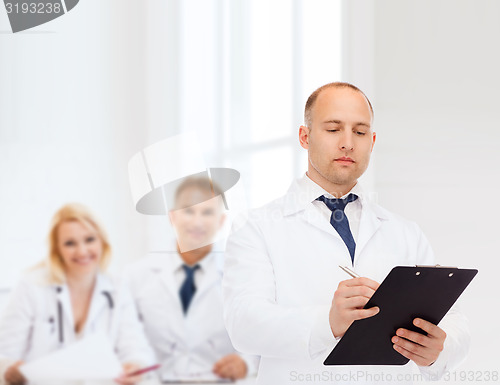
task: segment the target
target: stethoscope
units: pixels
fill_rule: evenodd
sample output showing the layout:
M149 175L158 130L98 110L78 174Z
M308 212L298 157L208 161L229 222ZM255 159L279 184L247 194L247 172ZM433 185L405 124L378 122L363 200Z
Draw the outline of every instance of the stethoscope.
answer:
M58 327L58 331L59 343L62 345L64 342L64 333L63 312L62 302L59 298L57 301L57 309ZM113 310L114 306L114 302L111 293L108 291L102 291L102 294L106 297L108 304L109 310ZM55 288L58 294L62 292L62 287L59 286ZM49 320L49 322L53 322L52 316Z

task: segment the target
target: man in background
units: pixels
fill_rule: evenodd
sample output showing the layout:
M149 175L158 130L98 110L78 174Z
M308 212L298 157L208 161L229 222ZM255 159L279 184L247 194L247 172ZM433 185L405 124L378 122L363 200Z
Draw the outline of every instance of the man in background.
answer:
M199 177L185 178L175 192L175 208L168 214L176 234L175 251L170 253L151 254L131 266L126 273L127 278L148 338L162 366L161 375L163 379L172 380L192 379L197 380L232 379L237 380L255 373L258 358L251 356L244 356L235 351L227 334L223 320L222 295L221 289L223 260L223 254L213 243L214 238L223 225L225 218L220 189L207 178Z

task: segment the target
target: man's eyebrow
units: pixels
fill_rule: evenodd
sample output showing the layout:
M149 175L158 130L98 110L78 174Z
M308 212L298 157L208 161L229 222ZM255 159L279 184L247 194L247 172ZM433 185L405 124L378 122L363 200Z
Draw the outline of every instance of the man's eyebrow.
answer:
M372 127L370 125L370 124L362 122L358 122L353 125L355 126L364 126L368 128Z
M324 124L341 124L345 123L339 120L331 119L333 120L330 120L324 121ZM363 122L358 122L353 125L354 126L364 126L368 128L372 127L370 125L370 124Z
M324 123L331 123L338 124L342 124L343 122L339 120L326 120L328 121L324 121Z

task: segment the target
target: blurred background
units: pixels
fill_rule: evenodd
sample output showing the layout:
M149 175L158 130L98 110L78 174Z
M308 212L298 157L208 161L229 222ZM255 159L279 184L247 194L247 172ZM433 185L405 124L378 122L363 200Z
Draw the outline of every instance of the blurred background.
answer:
M248 207L257 207L285 193L293 178L302 176L307 168L306 152L298 145L298 128L303 122L303 107L309 94L320 85L337 80L352 82L364 90L374 104L377 140L371 165L362 182L375 193L380 204L418 223L429 238L440 264L478 268L480 273L463 296L462 306L471 323L473 346L469 360L460 368L469 371L500 371L499 336L495 328L500 316L496 285L500 244L496 215L500 215L499 199L500 127L498 112L500 81L500 2L493 0L194 0L82 0L69 14L26 32L12 34L6 12L0 7L0 294L0 305L22 270L46 256L45 238L52 213L67 201L79 201L93 208L108 229L114 250L115 271L150 251L165 249L172 234L166 217L146 217L135 212L129 188L127 163L136 152L169 136L195 129L203 144L207 167L231 167L240 171Z

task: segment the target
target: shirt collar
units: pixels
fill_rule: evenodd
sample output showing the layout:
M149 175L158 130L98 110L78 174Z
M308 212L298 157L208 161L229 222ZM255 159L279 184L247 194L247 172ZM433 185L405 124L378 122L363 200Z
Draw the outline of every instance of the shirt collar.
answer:
M212 250L203 258L197 263L202 271L209 271L211 267L210 265L214 263L214 256L213 247L212 245ZM185 263L178 252L172 254L172 269L174 272L180 270L182 270L182 266L186 264Z
M303 177L297 181L301 190L302 195L304 199L304 203L308 203L313 201L320 196L325 195L326 197L331 199L335 197L323 188L308 177L307 173L304 173ZM361 199L363 198L364 192L362 187L358 181L353 188L348 192L340 198L345 198L351 193L355 194Z
M312 202L316 200L319 196L324 195L331 197L333 196L316 183L309 178L305 173L303 177L295 180L290 187L287 193L283 198L284 199L283 204L284 215L290 215L306 209L312 206ZM350 193L355 193L360 198L356 201L363 207L366 200L364 191L361 185L358 182L346 195Z
M294 180L287 193L284 197L282 197L281 203L284 215L288 216L307 209L313 207L313 201L321 195L332 196L320 186L313 181L305 174L302 178ZM380 219L389 219L389 213L385 210L379 207L373 199L374 197L372 193L366 192L359 182L346 195L350 193L355 193L359 198L354 203L358 202L360 204L363 211L366 209L370 210Z

